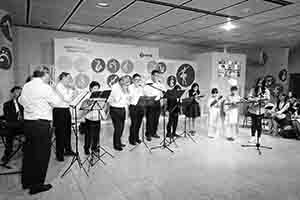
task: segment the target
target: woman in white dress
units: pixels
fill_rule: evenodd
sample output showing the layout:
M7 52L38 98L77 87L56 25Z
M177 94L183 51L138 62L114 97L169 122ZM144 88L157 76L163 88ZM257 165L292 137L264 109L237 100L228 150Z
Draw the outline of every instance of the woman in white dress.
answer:
M230 89L231 94L227 97L224 103L225 119L225 126L226 136L229 141L234 141L237 135L238 135L239 125L239 102L241 101L241 97L238 94L238 87L236 86L232 86Z
M221 111L222 99L223 97L218 95L218 90L217 88L213 88L211 92L211 96L208 100L209 115L208 120L208 137L213 138L218 137L220 132L221 126Z

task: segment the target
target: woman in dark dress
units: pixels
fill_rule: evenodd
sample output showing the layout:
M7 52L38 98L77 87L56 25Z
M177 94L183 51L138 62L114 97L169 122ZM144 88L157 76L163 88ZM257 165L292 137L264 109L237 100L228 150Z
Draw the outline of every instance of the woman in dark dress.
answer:
M186 112L186 115L189 119L189 131L192 135L196 132L195 129L195 122L197 117L200 117L200 108L198 100L198 98L200 94L199 85L196 83L195 83L190 87L192 88L188 91L188 95L192 100L192 101L189 107L188 105Z

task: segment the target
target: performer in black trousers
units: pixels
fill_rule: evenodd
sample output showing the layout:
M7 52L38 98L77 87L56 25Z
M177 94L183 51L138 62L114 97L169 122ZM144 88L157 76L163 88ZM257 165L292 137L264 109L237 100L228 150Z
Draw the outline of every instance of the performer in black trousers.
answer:
M160 101L164 91L166 91L166 90L165 86L160 82L162 82L160 74L161 73L157 70L153 70L151 73L151 78L150 82L145 85L144 91L146 96L154 96L156 97L155 102L153 105L147 106L146 111L146 132L145 134L148 141L151 141L151 137L156 138L160 138L160 136L158 136L157 132L161 110L160 107L161 109Z
M259 78L257 82L255 87L250 90L249 99L249 100L260 101L261 99L265 99L265 101L258 103L254 103L250 105L248 111L250 112L251 116L251 122L252 120L251 127L251 138L248 143L254 143L256 140L256 133L258 138L262 137L261 136L262 128L262 119L264 115L265 111L264 107L267 101L270 100L270 91L266 88L265 84L265 80L263 78Z
M125 109L128 105L130 101L130 97L128 87L130 84L130 80L125 76L124 76L120 78L118 83L117 83L112 86L112 90L109 98L108 101L110 105L110 114L114 128L113 139L113 145L115 150L122 151L123 149L126 145L122 144L121 139L123 133L125 122L126 115L126 111Z
M64 102L51 86L48 84L50 80L49 70L46 66L42 66L33 72L33 79L24 85L22 93L20 97L20 102L24 109L24 132L26 139L26 144L25 142L22 170L22 179L21 181L24 189L30 189L29 193L34 194L52 189L52 185L44 183L46 177L47 171L51 150L51 138L52 134L50 128L52 117L52 106L59 106Z
M129 108L129 112L131 120L130 130L129 139L129 143L132 145L136 145L136 143L140 144L142 142L141 141L139 137L139 132L141 124L143 119L144 113L144 108L138 105L137 104L140 97L143 96L144 92L142 85L141 75L139 74L134 74L132 78L133 78L133 82L134 83L129 86L129 90L131 99Z
M12 99L8 101L3 104L3 108L4 118L7 124L7 127L9 132L9 136L6 137L6 142L4 154L2 158L0 159L4 162L8 162L11 154L13 150L13 144L14 138L17 134L21 132L23 128L23 107L18 101L18 99L21 94L22 87L14 86L11 90Z
M177 128L179 115L180 109L179 104L180 104L179 100L175 97L176 98L168 98L167 101L167 109L169 113L169 117L167 125L167 137L180 137L180 135L176 134L176 130ZM181 90L181 87L178 85L177 85L171 90L174 91Z
M57 85L56 86L56 90L66 102L58 107L53 108L53 125L55 129L56 145L56 159L59 161L64 161L64 155L67 156L71 156L75 155L75 151L74 153L71 146L71 132L72 134L71 125L72 127L71 115L69 107L69 104L73 99L75 95L74 89L72 84L73 82L72 78L70 74L65 72L63 72L58 76L59 81Z

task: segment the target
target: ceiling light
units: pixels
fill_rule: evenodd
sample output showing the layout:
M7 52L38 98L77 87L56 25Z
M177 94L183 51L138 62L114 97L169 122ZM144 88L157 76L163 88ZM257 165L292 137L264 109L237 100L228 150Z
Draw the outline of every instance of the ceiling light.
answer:
M231 19L227 19L227 23L225 23L225 24L221 26L221 28L227 30L225 31L229 31L236 28L236 25L235 25L231 23Z
M105 2L98 2L96 5L97 8L102 8L109 7L109 4Z

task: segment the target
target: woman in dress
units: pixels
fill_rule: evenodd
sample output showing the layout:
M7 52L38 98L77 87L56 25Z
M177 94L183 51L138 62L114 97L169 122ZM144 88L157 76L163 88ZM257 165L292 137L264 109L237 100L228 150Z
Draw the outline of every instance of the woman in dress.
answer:
M190 87L192 88L188 91L188 95L192 100L190 106L187 107L186 115L189 119L189 132L193 135L194 135L196 131L195 130L195 124L196 118L200 117L200 108L198 98L200 94L199 85L196 83L195 83Z

